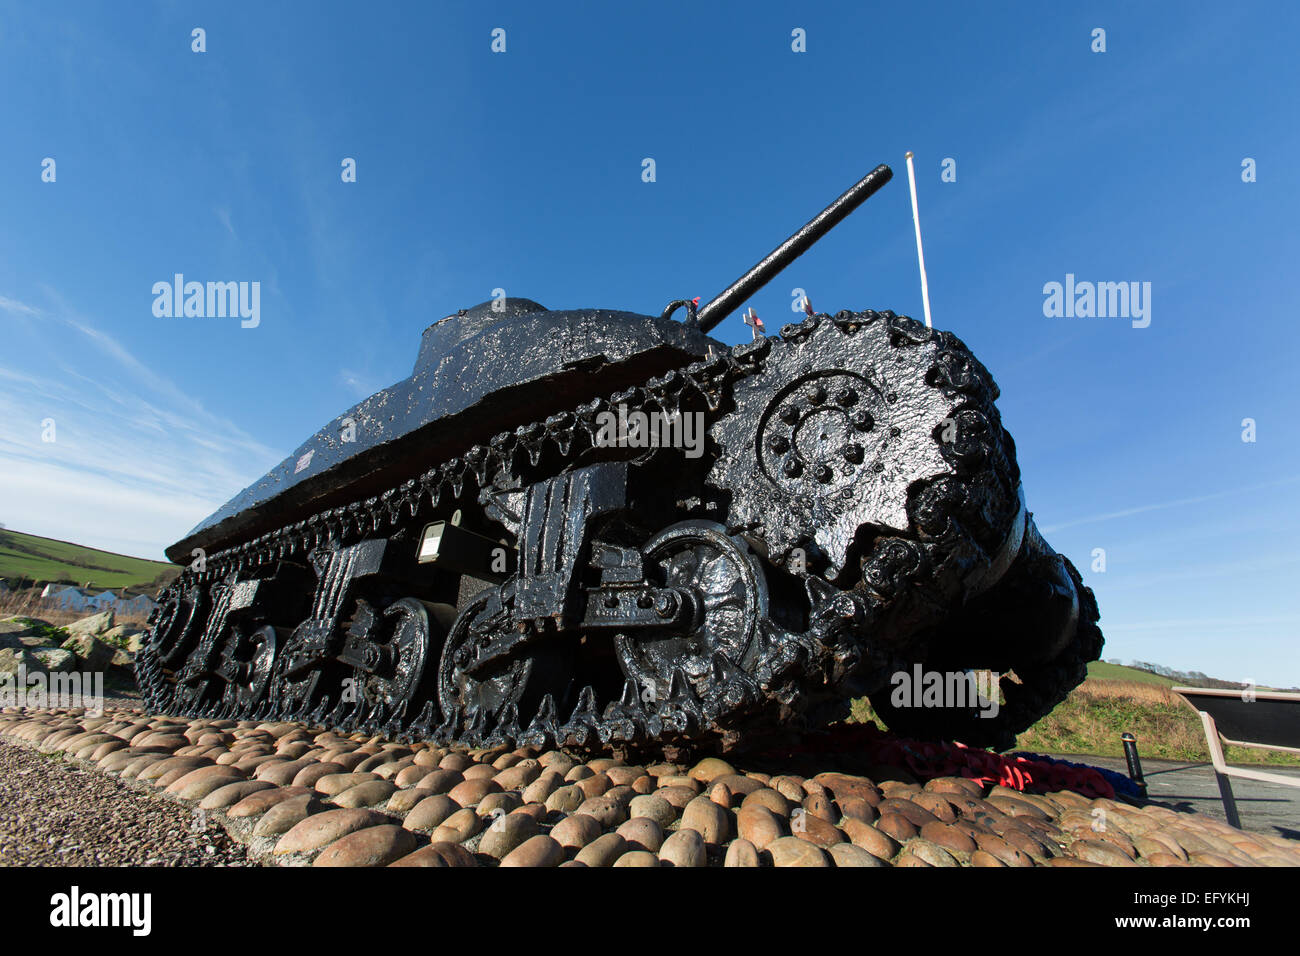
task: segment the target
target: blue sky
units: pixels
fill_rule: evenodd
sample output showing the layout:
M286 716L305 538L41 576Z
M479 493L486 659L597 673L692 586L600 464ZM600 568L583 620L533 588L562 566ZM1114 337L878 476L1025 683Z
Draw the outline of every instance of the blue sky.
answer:
M875 308L922 314L903 153L915 150L934 322L959 334L993 372L1004 393L999 405L1018 446L1028 502L1051 542L1079 565L1099 598L1109 657L1149 660L1232 678L1298 685L1300 453L1296 380L1297 143L1297 7L1289 4L813 4L652 4L147 4L9 5L0 15L0 519L8 527L152 557L353 402L407 375L426 325L501 288L557 308L601 306L657 313L670 299L715 293L877 162L893 164L898 178L752 301L772 327L791 317L792 288L805 288L818 310ZM152 285L179 272L194 280L261 282L261 321L154 317ZM1151 282L1151 319L1045 317L1044 285L1077 280ZM749 334L736 316L717 331L729 343ZM357 183L340 182L343 157L357 160ZM191 52L192 28L206 29L206 53ZM957 181L940 182L943 159L956 160ZM793 29L806 30L807 53L791 51ZM1256 442L1242 442L1242 419L1256 420ZM1257 182L1242 182L1244 158L1256 160ZM1093 548L1105 548L1106 571L1091 571ZM1096 27L1106 29L1106 53L1091 52ZM490 51L496 27L506 30L506 52ZM645 157L656 160L656 182L641 181ZM42 182L44 158L55 159L56 181ZM57 440L42 442L42 421L53 418Z

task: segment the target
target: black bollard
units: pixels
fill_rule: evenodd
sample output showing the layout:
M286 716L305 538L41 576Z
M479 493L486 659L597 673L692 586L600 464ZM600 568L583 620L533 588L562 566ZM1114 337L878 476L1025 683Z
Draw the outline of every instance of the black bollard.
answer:
M1143 797L1147 797L1147 786L1143 776L1140 760L1134 735L1126 731L1121 738L1123 744L1129 776L1138 787Z

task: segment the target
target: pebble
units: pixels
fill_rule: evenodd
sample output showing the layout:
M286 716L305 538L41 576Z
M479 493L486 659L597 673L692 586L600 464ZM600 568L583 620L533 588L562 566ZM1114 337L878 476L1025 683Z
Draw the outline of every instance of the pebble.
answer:
M304 794L297 797L281 801L270 808L263 814L254 827L254 836L263 837L278 836L287 832L313 814L319 812L322 806L313 794Z
M632 849L657 853L661 848L665 838L664 832L658 823L651 819L643 817L631 818L619 826L616 832L621 836Z
M615 860L625 852L627 848L626 841L616 833L606 833L584 847L577 853L574 859L589 867L605 867L612 866Z
M580 850L598 838L602 831L600 825L593 816L575 814L564 818L551 829L550 834L565 849Z
M539 833L537 822L530 816L518 814L505 814L489 823L484 831L477 851L501 861L515 849ZM559 842L550 840L559 849Z
M765 806L759 804L743 805L737 815L737 827L739 836L761 850L768 846L771 842L788 834L784 818L778 816Z
M635 796L628 805L629 817L645 817L653 820L666 830L678 819L679 809L660 796L653 794Z
M361 829L391 822L391 818L375 811L360 809L337 809L324 811L310 816L295 825L284 834L277 843L275 849L276 854L309 852L327 846L343 836Z
M333 798L332 802L338 806L348 808L373 807L385 801L397 791L395 784L387 780L380 779L365 782L348 788Z
M365 828L348 834L330 844L314 861L313 866L373 867L385 866L398 860L414 851L416 847L416 838L410 831L396 825L385 824Z
M720 845L725 843L732 837L732 814L717 804L707 796L699 796L692 800L683 810L681 821L681 828L697 831L705 843L711 845Z
M617 867L661 867L661 861L654 853L642 850L630 850L618 858L613 865Z
M477 867L478 863L471 853L456 843L440 842L431 844L401 858L389 865L395 867Z
M839 843L829 847L828 851L836 867L887 867L891 865L885 860L878 858L862 848L851 843Z
M206 810L224 809L228 807L232 807L251 794L269 789L273 789L273 785L265 781L247 780L236 780L214 790L202 799L199 803L199 809Z
M760 861L758 848L748 840L741 838L732 841L727 847L724 863L724 867L760 867Z
M452 813L438 826L433 831L430 838L432 842L446 841L460 843L479 833L483 825L482 819L470 808L463 808Z
M707 853L704 841L699 832L693 829L680 829L669 835L660 848L658 856L663 863L676 867L703 867L707 865Z
M304 788L284 787L273 787L245 797L227 810L227 816L234 818L242 818L261 815L280 803L301 796L310 796L310 792Z
M463 807L473 807L489 794L501 792L501 787L490 778L467 778L452 788L448 794L451 798Z
M695 766L691 768L687 775L692 779L702 783L711 784L718 778L736 774L735 768L721 758L709 757L698 762Z
M564 847L549 835L538 834L529 838L501 859L501 867L558 867L565 859Z
M768 844L764 851L771 857L774 867L829 867L830 863L826 853L819 847L806 840L791 836L777 839Z

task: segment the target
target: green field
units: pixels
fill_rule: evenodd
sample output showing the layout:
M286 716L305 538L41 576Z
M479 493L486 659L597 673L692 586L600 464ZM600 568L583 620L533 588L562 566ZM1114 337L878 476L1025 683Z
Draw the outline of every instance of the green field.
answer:
M1093 661L1088 666L1088 677L1094 679L1125 680L1154 684L1164 687L1174 687L1176 682L1171 679L1146 671L1121 665L1117 665L1100 661Z
M38 582L60 582L100 589L130 588L151 591L175 576L179 569L171 564L122 555L55 540L3 529L0 533L0 576L14 585L21 579L34 579Z

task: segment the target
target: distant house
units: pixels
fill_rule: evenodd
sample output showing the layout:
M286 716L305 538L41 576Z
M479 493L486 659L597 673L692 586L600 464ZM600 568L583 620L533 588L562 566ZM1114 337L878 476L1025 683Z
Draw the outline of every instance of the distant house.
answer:
M89 611L97 609L94 596L80 588L69 585L48 584L41 593L41 598L69 611Z
M66 610L78 612L100 612L111 609L117 614L137 617L146 617L156 605L155 601L146 595L138 595L130 597L121 596L110 590L95 593L75 586L50 584L42 590L41 597Z

